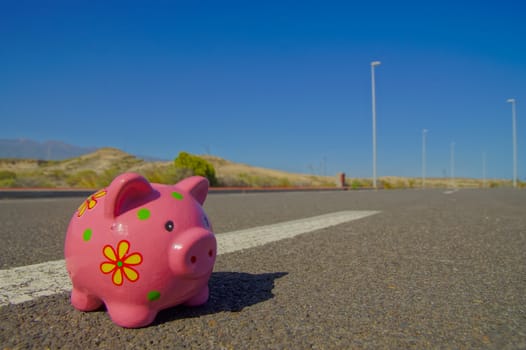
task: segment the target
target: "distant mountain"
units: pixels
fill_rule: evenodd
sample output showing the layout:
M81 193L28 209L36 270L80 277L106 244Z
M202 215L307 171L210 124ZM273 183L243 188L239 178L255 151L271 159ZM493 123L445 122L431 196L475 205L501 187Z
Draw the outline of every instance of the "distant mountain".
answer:
M28 139L0 139L0 158L19 158L28 159L51 160L62 160L76 157L96 151L98 148L88 148L76 146L57 141L50 141L40 142Z

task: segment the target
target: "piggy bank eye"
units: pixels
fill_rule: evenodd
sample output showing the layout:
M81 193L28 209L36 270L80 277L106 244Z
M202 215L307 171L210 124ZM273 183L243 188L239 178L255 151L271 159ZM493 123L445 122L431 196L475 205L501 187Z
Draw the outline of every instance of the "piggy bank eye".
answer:
M173 221L170 220L165 223L165 229L169 232L173 231L174 227L174 225Z

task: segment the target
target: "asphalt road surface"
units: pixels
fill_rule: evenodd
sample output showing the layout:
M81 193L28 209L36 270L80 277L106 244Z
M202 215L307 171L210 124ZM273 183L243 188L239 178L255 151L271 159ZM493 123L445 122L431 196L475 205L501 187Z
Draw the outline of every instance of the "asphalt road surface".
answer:
M101 349L170 349L185 348L208 349L300 349L385 348L395 349L454 348L526 349L526 191L507 189L486 190L462 190L447 194L440 190L370 191L235 194L213 194L208 197L205 208L219 237L223 233L344 211L380 211L376 214L259 246L219 255L209 284L211 292L209 303L197 308L177 307L162 311L151 326L139 329L123 329L113 324L104 310L84 313L72 309L67 291L19 303L0 306L0 348ZM63 241L68 220L83 198L0 200L0 269L5 272L17 267L63 259Z

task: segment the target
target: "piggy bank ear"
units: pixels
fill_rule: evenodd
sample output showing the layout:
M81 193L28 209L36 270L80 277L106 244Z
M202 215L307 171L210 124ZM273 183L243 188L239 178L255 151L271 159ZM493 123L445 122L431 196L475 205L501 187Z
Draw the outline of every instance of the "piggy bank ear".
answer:
M191 193L194 198L202 205L203 205L208 193L209 185L209 181L205 177L197 176L191 176L179 182L174 186L185 190Z
M109 186L106 200L104 205L105 215L112 218L116 217L131 209L135 208L149 201L155 192L148 181L141 175L134 173L124 173L115 178Z

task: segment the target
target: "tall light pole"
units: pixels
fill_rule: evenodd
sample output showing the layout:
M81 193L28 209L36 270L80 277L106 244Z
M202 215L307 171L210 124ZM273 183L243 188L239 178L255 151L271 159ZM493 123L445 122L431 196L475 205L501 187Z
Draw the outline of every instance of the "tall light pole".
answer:
M454 167L455 163L454 160L455 146L455 142L451 142L450 161L450 175L451 185L453 189L455 187L454 180Z
M482 166L483 184L483 188L486 188L486 154L484 151L482 154Z
M376 190L377 186L376 171L376 108L375 85L375 67L382 63L379 61L372 61L371 64L371 78L372 84L371 82L372 90L372 132L373 154L373 186Z
M422 188L425 188L426 170L426 135L428 131L427 129L423 129L422 132Z
M513 98L511 98L506 101L512 104L512 122L513 144L513 187L516 188L517 186L517 147L516 126L516 100Z

